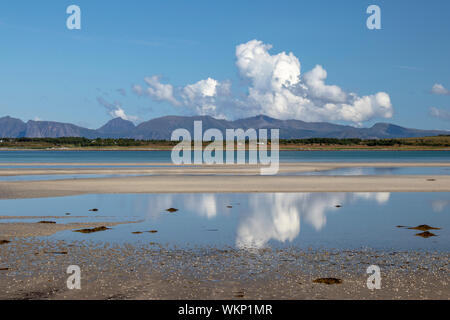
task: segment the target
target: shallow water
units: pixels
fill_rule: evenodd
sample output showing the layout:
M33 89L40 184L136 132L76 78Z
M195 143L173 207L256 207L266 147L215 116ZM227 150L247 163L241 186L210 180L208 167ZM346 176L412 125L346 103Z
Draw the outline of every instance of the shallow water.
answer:
M151 174L53 174L51 175L26 175L4 176L0 176L0 181L33 181L54 180L78 179L110 178L130 177L139 176L147 176Z
M58 162L162 162L171 162L171 151L62 151L52 151L0 151L0 163L22 163L45 162L53 163ZM349 151L280 151L280 161L285 162L312 162L316 161L325 162L450 162L450 151L374 151L353 150Z
M341 168L330 170L308 172L288 173L284 173L281 175L315 175L346 176L351 175L349 176L372 175L450 175L450 167L354 167L350 168Z
M31 216L65 216L66 211L72 213L68 219L55 219L57 223L80 222L141 221L137 223L114 226L111 230L90 234L82 234L69 231L60 232L47 238L58 240L88 240L124 243L129 242L153 242L163 245L182 247L228 247L241 248L284 247L346 249L365 248L399 250L420 249L450 251L450 193L269 193L265 194L145 194L89 195L55 198L12 200L0 200L0 216L12 216L0 222L35 222L42 220ZM427 224L442 230L430 230L438 236L426 239L414 235L420 232L395 226L415 226ZM28 216L29 220L17 220L14 216ZM180 210L174 213L164 211L172 207ZM88 212L92 208L99 208L99 212ZM137 230L145 233L131 234ZM157 233L145 232L156 229Z
M450 167L385 167L381 168L373 167L353 167L351 168L342 168L330 170L303 172L285 172L277 174L285 177L294 175L303 176L319 175L340 176L385 175L450 175ZM143 176L158 175L156 174L141 173L143 174L59 174L37 175L26 175L0 176L0 181L31 181L54 180L99 178L111 178L130 177ZM218 176L232 175L234 174L214 174Z

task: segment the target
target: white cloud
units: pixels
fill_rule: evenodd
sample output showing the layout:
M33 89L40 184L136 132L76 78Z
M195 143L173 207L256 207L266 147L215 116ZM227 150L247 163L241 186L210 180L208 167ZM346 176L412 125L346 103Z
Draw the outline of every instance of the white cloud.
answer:
M292 53L282 52L274 55L269 52L272 46L257 40L252 40L236 47L236 65L240 75L248 85L247 91L244 95L234 96L231 92L231 84L228 80L221 82L212 78L208 78L180 88L174 89L172 85L160 83L159 77L155 76L144 79L149 86L146 90L148 95L155 100L162 101L167 101L173 105L186 107L196 114L208 115L232 118L262 114L282 119L292 118L308 121L346 121L358 124L376 117L389 118L393 116L393 110L390 97L387 93L381 92L361 97L354 93L345 91L338 86L326 84L327 72L322 66L318 65L310 71L301 76L301 64L298 58ZM137 84L133 89L136 94L141 95L144 89Z
M450 111L445 110L436 108L437 107L430 107L429 110L430 115L441 120L450 121Z
M118 107L115 109L110 111L110 115L114 118L121 118L125 120L132 121L137 121L138 119L138 117L136 116L126 115L124 110L122 108Z
M219 83L218 81L210 78L209 78L205 80L202 80L194 84L186 86L183 91L186 97L191 100L196 99L194 98L198 96L203 97L213 97L216 95L217 87Z
M320 99L337 103L342 103L346 101L347 95L342 89L337 86L333 85L326 85L325 81L327 77L327 73L321 65L317 65L314 69L306 73L303 77L311 96Z
M238 45L236 49L237 66L241 75L245 78L251 79L252 87L256 90L266 91L271 90L279 90L285 87L292 86L299 83L300 71L300 61L290 52L288 56L285 52L272 56L267 52L273 47L258 40L253 40L244 44Z
M437 84L434 84L431 90L432 93L438 95L450 95L450 90L446 89L442 84L435 83Z
M175 105L179 105L180 104L175 98L173 94L173 86L169 84L161 84L159 76L154 76L150 77L146 77L145 80L148 86L146 93L151 97L158 101L162 101L166 100Z
M225 115L220 112L219 109L220 101L229 96L231 83L227 82L222 83L209 77L208 79L199 81L196 83L185 86L182 90L181 96L183 100L183 104L192 108L194 108L196 113L202 115L210 115L221 118L225 118Z
M273 55L267 51L272 47L256 40L252 40L247 43L239 45L236 50L237 66L242 76L250 80L249 99L257 113L262 113L282 119L293 118L309 121L317 121L340 120L358 123L377 117L392 118L393 111L389 95L383 92L368 96L360 97L353 93L346 93L339 87L335 85L329 85L325 83L327 72L322 66L318 65L312 70L306 73L301 77L301 65L298 59L291 53L287 54L283 52Z
M110 115L114 118L122 118L122 119L135 122L139 120L138 116L127 115L119 102L110 103L103 98L101 97L97 97L97 102L101 105L107 109L109 115Z

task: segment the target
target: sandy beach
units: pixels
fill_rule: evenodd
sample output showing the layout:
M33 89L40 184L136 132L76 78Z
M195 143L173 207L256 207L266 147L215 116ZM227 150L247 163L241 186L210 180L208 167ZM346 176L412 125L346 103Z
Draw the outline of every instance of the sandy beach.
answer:
M137 193L219 193L292 192L450 192L450 176L389 176L337 177L323 176L305 177L283 176L223 176L219 178L212 176L163 176L117 178L81 179L70 180L15 182L0 182L0 199L40 198L45 197L57 197L86 194Z
M99 194L112 193L215 193L222 192L226 193L261 192L415 192L435 192L450 191L450 175L397 175L375 176L301 176L289 175L298 172L306 172L321 171L341 168L364 167L375 167L379 168L394 167L450 167L450 163L283 163L280 167L280 174L286 175L268 176L260 176L259 166L237 165L191 166L178 166L163 164L158 168L154 163L152 168L104 168L108 163L96 164L99 168L75 168L71 169L53 168L38 169L20 168L4 168L0 170L0 175L7 176L23 175L82 174L109 174L138 175L126 177L71 179L31 181L0 181L0 199L10 199L66 196L95 193ZM129 163L121 163L120 166L133 165Z
M405 251L365 249L302 249L295 247L284 249L265 248L250 250L211 247L192 249L175 249L156 243L114 245L97 241L69 241L53 240L48 237L60 232L86 228L111 227L134 222L130 221L116 222L88 221L88 216L72 216L79 222L65 223L62 216L9 216L4 212L0 219L0 240L5 240L0 246L0 299L222 299L449 299L450 293L448 282L449 262L450 258L448 252ZM119 174L137 176L26 181L0 181L0 199L20 199L58 197L92 194L203 193L389 192L450 192L450 175L319 176L295 176L295 172L308 172L357 167L395 168L408 167L450 167L450 163L283 163L278 176L260 176L258 166L239 165L193 166L175 166L165 163L59 163L33 163L33 168L25 168L26 164L1 164L0 176L36 175ZM369 290L366 285L367 278L366 267L373 264L378 265L383 269L383 290ZM82 272L82 290L68 290L66 268L73 264L80 265ZM55 223L29 223L29 218L55 221ZM316 283L321 278L337 279L335 284ZM12 223L8 219L18 220Z
M73 174L119 174L166 175L170 174L189 175L219 175L223 174L246 175L252 175L259 174L262 166L246 164L244 165L234 164L198 165L194 164L188 165L174 165L170 163L134 162L125 162L115 163L111 162L97 163L88 162L86 163L69 163L0 163L0 176L32 175ZM384 162L303 162L290 163L288 162L279 164L279 173L294 173L319 171L323 171L344 168L367 168L371 167L378 168L444 167L450 167L450 163L446 162L410 162L406 163ZM36 168L26 168L31 166Z

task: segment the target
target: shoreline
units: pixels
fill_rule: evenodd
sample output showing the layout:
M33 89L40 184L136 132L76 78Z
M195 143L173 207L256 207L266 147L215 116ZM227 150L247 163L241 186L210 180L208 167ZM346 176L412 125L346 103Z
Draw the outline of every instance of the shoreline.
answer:
M71 299L133 300L150 299L158 300L173 299L231 299L235 300L258 299L406 299L449 299L450 291L448 284L448 253L365 249L317 249L287 248L282 250L267 248L253 251L228 248L178 249L170 250L158 244L126 245L97 244L83 241L57 241L32 239L14 239L11 243L0 246L0 285L3 289L0 293L0 299L20 300L25 299L46 299L50 300ZM380 290L369 290L366 285L368 275L365 270L374 263L382 269L382 282ZM67 290L67 266L76 264L81 268L81 290ZM326 284L314 283L317 278L332 277L341 280L339 284Z
M12 169L0 169L0 176L75 174L132 174L136 176L120 177L97 177L77 179L73 178L54 180L12 181L0 181L0 199L15 199L69 196L86 194L145 193L278 193L301 192L450 192L450 175L386 175L342 176L312 175L296 176L291 173L331 170L340 168L363 167L450 167L450 163L334 163L281 163L279 172L283 175L265 176L260 176L260 165L211 165L177 166L169 164L164 164L159 167L145 168L76 168L72 169L58 168L45 169L41 168L33 169L18 168ZM97 163L98 167L106 163Z
M235 300L258 299L358 299L435 299L448 300L450 295L447 276L449 269L449 253L444 251L403 250L366 248L348 249L288 247L284 248L240 249L233 247L198 247L174 248L155 242L117 244L96 240L88 235L81 240L53 240L50 235L68 230L133 223L137 221L101 222L101 216L90 222L63 223L66 218L85 218L77 216L5 216L0 217L0 239L11 241L0 245L0 300L43 299L53 300L70 299L136 300L195 299L231 299ZM259 176L260 165L194 165L176 166L169 163L147 163L152 168L106 168L101 166L133 165L130 163L104 163L72 163L76 168L38 168L47 165L71 165L67 163L38 163L34 169L20 168L31 164L22 164L12 169L0 167L0 176L55 174L154 173L150 176L29 181L0 181L0 199L18 199L60 197L90 194L169 193L348 192L450 192L450 175L324 176L295 176L288 173L360 167L450 167L450 163L420 163L361 162L345 163L328 162L280 163L281 176ZM371 265L378 265L382 270L382 289L368 290L366 268ZM82 290L67 290L68 265L78 265L82 273ZM56 224L28 223L27 219L61 219ZM340 280L338 284L315 283L316 279L332 277ZM1 222L12 218L18 222ZM85 168L90 165L98 167Z
M265 166L258 164L254 165L246 164L215 164L211 165L201 164L174 164L167 162L87 162L83 163L71 162L50 162L20 163L6 162L0 164L0 176L29 175L66 174L83 174L87 172L92 174L115 173L169 174L174 173L196 174L200 173L221 174L228 173L245 174L253 174L258 173ZM366 167L385 168L393 167L397 168L408 167L450 167L450 162L333 162L279 162L279 173L309 172L329 170L345 168ZM20 168L22 167L50 167L48 168ZM73 168L58 168L60 167L75 167ZM17 167L15 168L4 168L6 167Z
M306 147L290 148L285 148L280 145L279 151L300 151L298 152L307 151L450 151L450 147L431 147L407 148L409 147L401 148L372 147L353 147L335 148L310 148ZM0 151L172 151L173 147L165 148L130 148L127 147L123 148L41 148L0 148ZM200 151L202 150L192 148L193 151ZM252 150L258 150L256 149L249 149ZM234 151L238 151L235 148Z
M307 176L303 177L289 176L220 176L220 180L215 176L159 175L161 176L153 176L118 178L103 178L47 181L26 181L0 182L0 199L16 199L41 198L71 196L87 194L129 194L152 193L278 193L311 192L450 192L450 176L363 176L359 177L351 176Z

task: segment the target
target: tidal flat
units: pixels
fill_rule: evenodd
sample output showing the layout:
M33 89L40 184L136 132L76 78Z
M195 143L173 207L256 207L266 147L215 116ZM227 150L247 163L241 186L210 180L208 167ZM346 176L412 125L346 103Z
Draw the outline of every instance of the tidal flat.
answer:
M446 161L421 162L417 160L404 162L323 162L281 163L279 176L260 176L258 166L175 166L166 163L108 162L102 158L102 162L71 163L2 163L0 172L0 299L332 299L449 299L450 223L450 165ZM67 286L67 268L73 264L81 269L81 290L70 290ZM381 289L370 290L367 286L367 268L374 265L381 269Z
M10 244L0 245L0 288L0 299L106 299L115 300L138 299L234 299L238 300L253 299L449 299L450 293L449 278L449 253L364 250L302 250L297 248L245 250L205 248L193 250L169 249L157 244L133 245L114 245L84 241L71 242L31 239L14 239ZM381 290L368 290L367 285L367 266L377 264L382 270ZM69 290L66 283L69 276L66 272L67 267L76 263L81 268L81 290ZM323 278L332 278L340 280L329 284L315 280Z
M432 193L342 192L338 193L293 193L123 194L98 194L51 198L0 200L0 299L302 299L449 299L450 227L450 198L447 192ZM377 265L381 271L381 289L370 290L367 286L367 267ZM67 267L78 265L81 271L81 290L69 290ZM433 232L433 237L416 236L422 232Z

